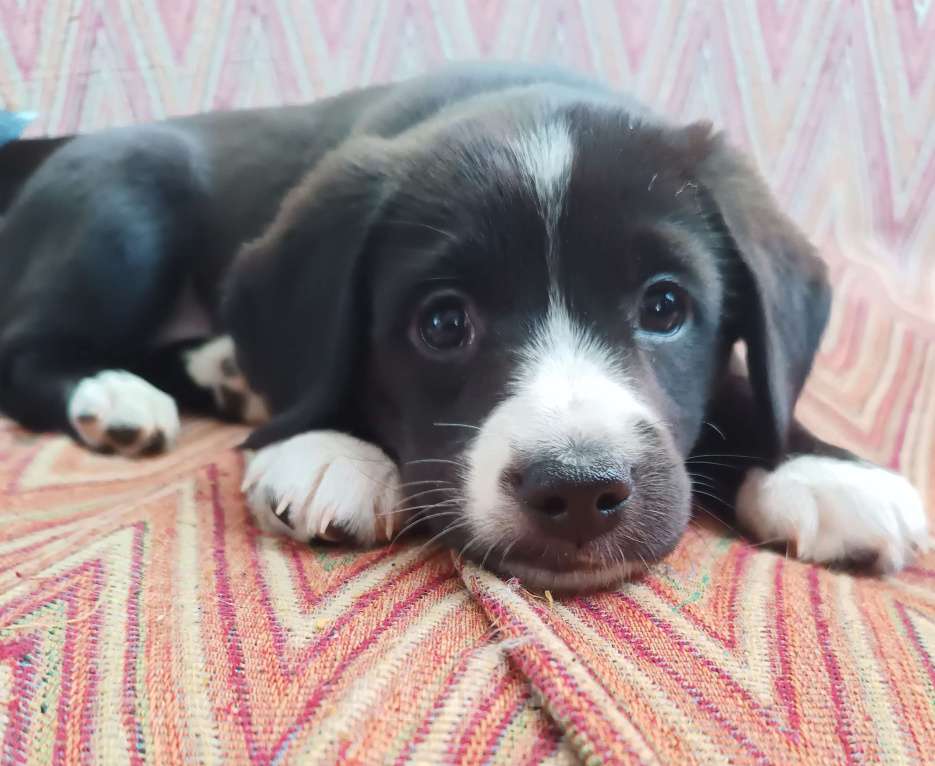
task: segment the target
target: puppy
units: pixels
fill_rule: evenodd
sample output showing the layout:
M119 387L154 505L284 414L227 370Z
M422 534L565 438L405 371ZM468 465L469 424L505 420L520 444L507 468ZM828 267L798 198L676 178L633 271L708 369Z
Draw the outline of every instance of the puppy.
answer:
M301 107L209 115L79 137L48 147L48 158L31 174L22 173L24 142L0 152L12 200L0 231L0 408L29 428L65 430L93 449L137 455L169 448L179 430L178 405L261 423L245 445L254 452L244 482L247 501L261 527L302 540L343 538L366 546L416 522L462 554L535 587L576 590L606 587L668 554L686 529L694 490L737 520L757 540L784 546L805 560L862 562L881 572L899 571L927 541L927 520L919 496L904 479L814 438L794 421L793 411L826 323L831 298L824 266L807 240L779 210L759 176L708 124L672 126L615 92L570 74L533 67L459 67L403 83L369 88Z

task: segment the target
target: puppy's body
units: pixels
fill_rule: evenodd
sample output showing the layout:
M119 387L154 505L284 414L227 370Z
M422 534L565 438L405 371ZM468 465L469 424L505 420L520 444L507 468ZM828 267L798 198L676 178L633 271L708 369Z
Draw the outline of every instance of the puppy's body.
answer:
M396 87L376 86L302 106L203 115L65 139L15 142L0 149L1 193L6 203L0 244L0 407L30 428L55 430L73 428L63 403L72 387L91 373L112 367L141 369L161 382L168 373L181 384L173 393L189 404L207 402L176 375L164 353L152 364L150 351L170 341L221 335L220 298L226 275L239 246L259 236L273 219L288 191L326 155L354 135L394 136L449 104L476 93L541 79L577 81L569 75L527 69L508 74L483 66ZM45 160L33 175L26 171Z
M670 127L618 95L573 75L533 69L474 67L356 92L305 107L198 117L77 138L56 150L18 192L0 231L0 407L29 427L68 430L90 446L134 453L165 447L179 428L174 400L265 423L250 440L258 450L244 484L261 525L303 539L342 533L366 544L387 535L410 512L466 554L539 585L574 589L608 584L672 549L687 523L692 482L705 494L715 493L761 540L796 543L801 556L824 561L869 556L880 569L898 569L925 540L927 523L917 496L902 479L812 439L790 416L824 327L829 299L823 268L807 241L779 211L755 174L706 126ZM748 345L749 376L732 376L727 362L738 339Z
M224 277L239 245L259 235L274 215L284 195L309 167L350 132L363 102L380 96L377 88L311 106L207 115L77 137L53 154L20 190L0 234L0 339L4 409L31 428L59 429L71 426L63 409L63 394L90 373L111 367L137 369L161 341L207 338L220 333L219 302ZM17 142L1 150L11 155L29 142ZM184 385L178 395L193 395Z

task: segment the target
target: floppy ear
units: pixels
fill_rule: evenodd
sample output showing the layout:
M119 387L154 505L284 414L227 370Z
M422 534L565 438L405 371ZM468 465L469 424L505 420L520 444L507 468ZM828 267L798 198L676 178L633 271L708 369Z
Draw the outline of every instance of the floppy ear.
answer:
M223 307L224 321L234 340L239 363L252 387L267 400L274 417L250 436L244 446L257 448L310 429L339 427L357 357L361 354L362 308L359 304L359 269L369 233L388 192L383 170L386 153L381 139L363 138L354 140L328 155L286 196L274 221L260 238L244 246L232 266Z
M739 152L729 147L721 134L712 135L710 124L702 123L688 127L688 141L696 147L705 147L696 157L695 172L702 194L711 198L738 260L742 264L741 279L735 288L741 295L741 304L735 332L746 342L749 377L759 408L763 413L777 457L785 451L795 405L810 370L829 314L831 294L824 263L806 237L780 209L761 177Z

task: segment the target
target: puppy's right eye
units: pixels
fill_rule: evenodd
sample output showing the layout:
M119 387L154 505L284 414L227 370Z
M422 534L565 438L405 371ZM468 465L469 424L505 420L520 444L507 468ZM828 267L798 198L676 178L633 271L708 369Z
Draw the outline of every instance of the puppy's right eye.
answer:
M676 334L685 322L689 311L689 302L683 290L672 281L663 279L650 285L644 294L641 302L639 318L639 327L644 332L656 335L667 336Z
M446 291L429 297L421 306L416 317L415 328L418 343L424 348L435 355L456 353L468 346L474 341L475 331L467 298L458 292Z

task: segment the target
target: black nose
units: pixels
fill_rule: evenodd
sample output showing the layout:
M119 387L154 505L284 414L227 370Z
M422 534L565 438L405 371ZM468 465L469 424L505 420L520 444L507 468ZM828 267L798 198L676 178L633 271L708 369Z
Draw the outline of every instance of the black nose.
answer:
M619 521L620 512L632 492L628 474L621 466L576 467L549 460L534 462L510 473L510 480L526 512L533 516L546 534L581 544L598 537L614 528Z

